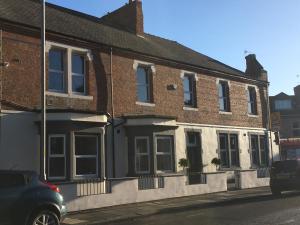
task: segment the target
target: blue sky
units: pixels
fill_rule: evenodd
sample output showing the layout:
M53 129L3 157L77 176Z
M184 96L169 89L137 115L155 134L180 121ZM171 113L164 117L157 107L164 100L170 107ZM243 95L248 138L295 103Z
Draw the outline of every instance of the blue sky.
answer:
M149 33L177 41L193 49L223 62L231 66L244 71L245 67L244 51L257 54L257 58L269 73L269 79L271 83L270 90L270 94L274 95L280 92L284 92L288 94L293 94L293 87L300 84L300 0L289 0L285 1L279 0L209 0L142 0L143 4L145 28L145 32ZM49 2L89 14L100 17L124 5L129 0L46 0Z

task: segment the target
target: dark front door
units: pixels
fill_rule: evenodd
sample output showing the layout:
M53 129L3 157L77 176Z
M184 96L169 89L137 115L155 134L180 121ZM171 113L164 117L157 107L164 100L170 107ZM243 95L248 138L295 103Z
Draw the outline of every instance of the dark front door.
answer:
M198 132L187 132L186 135L186 145L187 157L189 165L188 173L189 177L189 183L200 183L201 179L201 173L203 170L202 157L201 150L201 146L200 133Z

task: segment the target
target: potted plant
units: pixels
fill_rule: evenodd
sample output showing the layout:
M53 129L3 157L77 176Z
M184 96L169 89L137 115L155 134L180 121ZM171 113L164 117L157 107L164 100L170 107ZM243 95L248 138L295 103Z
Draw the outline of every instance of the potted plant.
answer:
M184 173L185 175L187 173L188 161L186 158L181 158L178 163L181 168L182 166Z
M211 162L213 164L216 166L216 170L218 170L218 169L221 164L221 160L218 158L213 158Z

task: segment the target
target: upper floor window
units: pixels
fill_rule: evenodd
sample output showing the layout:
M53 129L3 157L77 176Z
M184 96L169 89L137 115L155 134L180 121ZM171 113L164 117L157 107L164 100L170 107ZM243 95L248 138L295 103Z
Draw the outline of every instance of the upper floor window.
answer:
M140 102L151 102L151 92L150 81L151 71L149 67L138 66L136 74L137 86L137 100Z
M256 95L256 91L255 87L248 87L247 95L248 105L248 113L251 114L257 114L257 104Z
M85 57L77 53L72 53L72 92L75 93L80 94L84 94L85 92Z
M57 92L70 94L83 95L87 94L86 91L86 60L92 60L92 56L88 50L60 44L52 43L47 43L47 47L49 50L49 58L48 81L48 90L53 92Z
M64 50L58 49L51 49L49 52L49 74L48 89L51 91L61 92L65 92L65 70L64 57L65 53Z
M229 112L230 110L230 102L229 91L229 87L228 82L224 81L220 81L218 86L219 100L219 110L222 111Z
M292 108L292 104L291 100L275 100L275 109L278 110L285 110L290 109Z
M196 95L195 97L196 89L195 81L194 77L188 74L185 74L183 78L184 94L184 105L187 106L192 107L196 107Z

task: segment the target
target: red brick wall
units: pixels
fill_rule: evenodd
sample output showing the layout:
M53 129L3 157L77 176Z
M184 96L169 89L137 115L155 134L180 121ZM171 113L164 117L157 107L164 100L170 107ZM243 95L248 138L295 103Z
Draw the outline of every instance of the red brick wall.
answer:
M33 109L40 108L40 42L39 38L32 37L7 31L3 33L3 54L4 60L9 62L10 66L3 71L3 100L6 102L11 103ZM87 93L89 96L93 96L93 100L89 100L77 98L72 98L52 96L47 96L47 108L72 109L91 111L106 111L107 98L106 73L104 64L109 66L109 54L101 53L97 50L92 50L94 60L86 62L87 70ZM74 44L75 43L63 43L73 46L85 48L87 47ZM7 106L5 107L10 109L12 108Z
M199 79L196 83L198 111L189 111L183 110L183 82L180 76L181 70L176 68L172 68L168 66L155 64L156 72L153 78L153 89L154 107L137 105L135 73L133 67L134 59L114 55L113 60L114 100L115 115L120 116L124 114L148 114L176 116L180 122L191 123L210 124L236 126L257 127L265 127L265 114L262 118L262 112L266 113L266 105L264 104L262 111L261 96L260 91L257 92L257 99L258 117L249 117L247 111L246 83L230 80L230 94L232 115L219 114L219 109L217 85L217 77L213 77L205 74L198 74ZM168 90L167 86L171 84L177 84L177 90Z

